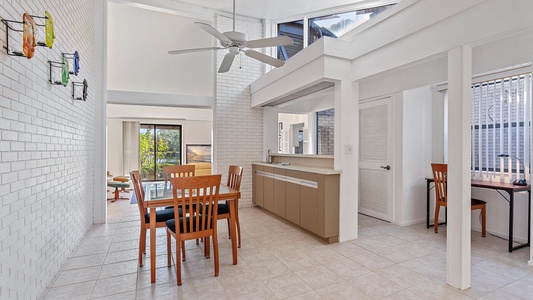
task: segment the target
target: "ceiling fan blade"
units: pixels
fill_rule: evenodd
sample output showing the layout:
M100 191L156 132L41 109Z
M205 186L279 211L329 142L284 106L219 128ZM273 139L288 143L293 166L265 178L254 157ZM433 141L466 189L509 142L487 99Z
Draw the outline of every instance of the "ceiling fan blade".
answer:
M210 25L205 23L199 22L195 22L198 26L207 32L221 41L224 42L228 43L232 43L232 42L229 38L225 36L216 29Z
M246 46L249 48L253 48L270 47L277 46L292 45L293 41L290 37L286 36L278 36L280 37L275 37L269 38L259 39L246 42Z
M229 71L236 55L235 53L230 52L224 56L224 58L219 68L218 73L224 73Z
M204 48L195 48L191 49L175 50L168 51L168 54L177 54L188 53L204 51L213 50L217 50L224 49L226 48L218 47L208 47Z
M245 51L244 51L246 55L267 64L271 65L275 67L279 67L283 66L285 62L259 52L252 50L247 50Z

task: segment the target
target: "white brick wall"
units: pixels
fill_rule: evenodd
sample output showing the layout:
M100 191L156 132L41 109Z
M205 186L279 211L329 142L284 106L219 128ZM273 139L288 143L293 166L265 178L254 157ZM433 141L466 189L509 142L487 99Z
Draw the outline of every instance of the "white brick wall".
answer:
M229 165L242 165L244 169L241 187L241 195L240 206L252 206L252 162L261 161L263 144L262 138L263 134L263 114L262 109L252 109L249 84L264 74L264 64L246 56L242 53L235 59L229 72L216 75L216 91L213 122L214 140L214 145L213 149L216 172L224 174L223 181L227 180L227 172ZM244 32L249 40L263 38L263 25L258 21L236 19L236 31ZM216 15L216 27L220 32L232 31L232 18L220 15ZM217 71L227 51L221 50L217 52Z
M42 294L75 249L83 236L93 222L93 178L95 130L94 125L95 108L94 95L95 70L94 31L94 0L42 0L38 1L12 0L1 0L0 18L21 20L23 12L43 16L46 9L54 17L56 38L53 49L38 47L32 59L7 56L2 48L0 55L0 299L36 299ZM51 86L48 82L48 60L60 61L62 52L73 53L76 49L81 55L81 67L80 74L71 78L81 82L85 77L89 84L89 96L87 102L71 100L71 86ZM13 34L10 42L20 52L21 34ZM0 24L0 45L5 46L5 26ZM43 40L42 28L38 28L38 40Z

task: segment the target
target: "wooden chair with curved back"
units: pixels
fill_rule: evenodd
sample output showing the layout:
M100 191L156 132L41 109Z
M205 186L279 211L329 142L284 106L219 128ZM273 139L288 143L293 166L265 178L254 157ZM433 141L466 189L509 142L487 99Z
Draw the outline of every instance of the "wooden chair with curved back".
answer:
M140 224L141 226L139 244L139 257L138 255L139 266L142 267L143 265L143 253L146 253L146 232L150 226L150 218L152 217L144 205L145 193L144 189L142 185L141 175L138 169L130 172L131 179L133 183L134 187L135 194L140 214L141 223ZM166 221L174 219L175 215L175 212L173 208L168 209L158 210L157 209L155 219L156 217L156 227L161 228L166 227ZM181 216L182 214L181 209L178 209L177 214Z
M176 239L176 257L175 261L177 280L177 284L181 286L181 269L180 250L186 240L190 240L203 238L206 257L210 257L209 251L210 247L210 241L209 237L212 237L214 256L214 262L215 276L219 275L219 262L217 232L217 209L213 209L218 201L220 187L221 175L212 175L188 177L176 177L170 179L172 187L174 202L174 207L191 207L190 213L182 216L175 212L175 218L166 222L167 230L167 246L168 264L170 267L171 261L171 236Z
M436 196L436 200L434 222L434 232L438 234L438 218L441 206L447 207L447 164L437 163L431 163L432 168L434 180ZM472 198L471 201L471 210L475 210L480 209L481 213L482 237L486 237L486 202L481 200Z
M227 182L227 186L235 190L240 191L240 187L242 178L243 168L240 166L231 165L233 166L229 166L228 177ZM228 232L230 232L229 205L228 201L224 204L218 204L218 220L227 219L228 225ZM238 247L241 248L241 241L240 224L238 214L238 200L240 199L235 199L235 215L235 220L236 230L238 237ZM231 235L228 237L232 238Z
M172 166L163 166L164 187L165 191L171 178L182 177L188 177L195 176L195 165L176 165Z

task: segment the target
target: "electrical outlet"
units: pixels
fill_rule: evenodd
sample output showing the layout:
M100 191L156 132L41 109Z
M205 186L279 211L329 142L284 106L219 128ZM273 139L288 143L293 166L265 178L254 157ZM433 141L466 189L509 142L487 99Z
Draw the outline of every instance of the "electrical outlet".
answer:
M345 154L350 155L353 153L353 145L349 144L345 145L344 146Z

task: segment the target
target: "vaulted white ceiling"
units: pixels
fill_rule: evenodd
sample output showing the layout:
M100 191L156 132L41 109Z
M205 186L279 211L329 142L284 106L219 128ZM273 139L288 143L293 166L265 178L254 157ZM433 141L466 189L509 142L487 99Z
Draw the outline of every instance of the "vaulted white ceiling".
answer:
M382 1L372 0L373 1L364 0L277 0L236 0L236 14L259 19L284 19L296 16L300 16L305 13L313 12L357 4L361 2L378 3ZM170 0L174 2L199 6L215 10L231 13L233 5L233 0Z

